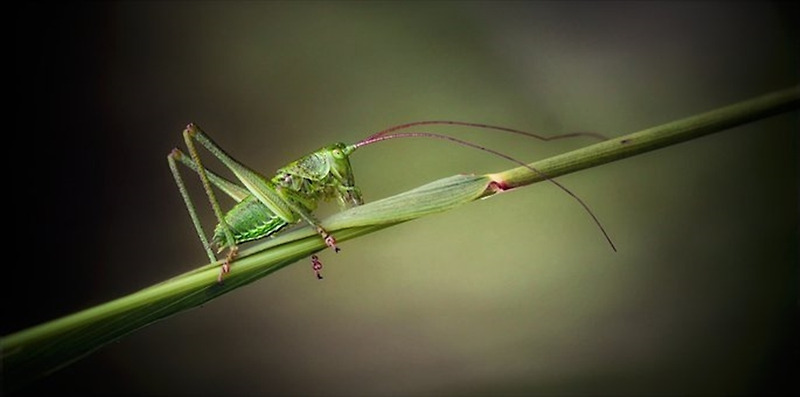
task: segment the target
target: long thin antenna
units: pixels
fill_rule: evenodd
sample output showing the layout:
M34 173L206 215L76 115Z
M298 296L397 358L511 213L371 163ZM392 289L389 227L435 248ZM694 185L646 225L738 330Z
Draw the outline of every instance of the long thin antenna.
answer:
M455 125L494 130L517 134L535 138L543 141L547 141L584 136L594 138L600 140L606 140L608 138L599 133L589 132L576 132L551 136L545 136L511 128L479 123L444 120L429 120L427 121L417 121L393 126L378 132L366 138L366 140L386 135L399 130L420 126L429 125Z
M561 189L576 200L586 211L592 218L595 223L603 234L612 249L616 252L617 250L613 242L599 220L585 202L570 190L560 183L551 178L544 173L525 163L495 150L453 137L436 133L420 132L391 133L400 129L427 124L449 124L471 126L484 126L473 123L428 121L421 121L392 127L364 139L351 146L352 150L375 143L391 139L420 137L446 140L487 152L508 160L524 167L538 174ZM545 139L529 133L507 129L503 127L485 126L492 129L510 130L509 132L521 133L530 136L546 140L557 139L565 135L556 136ZM583 135L584 133L567 134L571 136Z

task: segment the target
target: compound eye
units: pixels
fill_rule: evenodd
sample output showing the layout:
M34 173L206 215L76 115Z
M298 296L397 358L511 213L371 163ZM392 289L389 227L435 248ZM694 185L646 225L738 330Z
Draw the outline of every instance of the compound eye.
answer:
M292 179L292 175L287 173L283 175L283 179L282 180L284 185L291 185Z
M332 152L333 156L340 159L344 157L344 156L343 152L339 149L334 149Z

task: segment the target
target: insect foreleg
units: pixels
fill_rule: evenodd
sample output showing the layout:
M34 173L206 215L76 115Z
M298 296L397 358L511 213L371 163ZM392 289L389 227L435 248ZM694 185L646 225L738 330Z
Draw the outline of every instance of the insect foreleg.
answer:
M293 197L283 188L277 185L276 191L279 196L283 198L284 202L291 208L291 210L307 223L315 228L316 232L322 237L326 245L331 248L336 252L341 251L336 245L336 241L334 237L327 232L314 217L310 212L305 209L303 205L298 205L295 200L302 199L299 197Z

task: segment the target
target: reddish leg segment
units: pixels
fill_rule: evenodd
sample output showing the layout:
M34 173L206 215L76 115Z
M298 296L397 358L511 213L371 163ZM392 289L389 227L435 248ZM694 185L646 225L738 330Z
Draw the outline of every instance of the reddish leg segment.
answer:
M238 252L238 247L235 246L230 248L227 255L225 260L222 265L218 277L218 283L222 283L223 277L226 274L230 273L230 265L235 258Z
M321 276L320 272L323 266L316 255L312 255L311 257L312 263L312 267L318 279L323 279L322 274Z

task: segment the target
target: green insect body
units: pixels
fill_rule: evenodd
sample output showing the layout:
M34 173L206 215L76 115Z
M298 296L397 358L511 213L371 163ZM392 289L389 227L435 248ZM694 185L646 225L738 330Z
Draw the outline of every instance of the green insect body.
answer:
M217 248L217 252L229 249L218 279L230 271L230 264L235 259L239 244L273 235L290 225L303 221L313 226L328 246L338 252L335 239L322 228L312 214L320 200L337 199L341 207L346 208L363 204L363 200L357 187L348 157L358 146L339 143L324 147L281 168L270 180L238 162L225 152L194 124L186 126L183 136L191 156L187 156L175 148L168 156L168 162L180 192L183 197L199 237L205 248L210 261L217 261L211 247ZM177 167L177 161L188 167L199 175L213 210L218 220L211 241L207 239ZM236 177L243 186L234 183L204 168L193 141L198 142L222 162ZM226 213L222 212L212 189L212 185L238 202ZM319 279L320 262L314 257L314 268Z
M340 206L344 209L363 204L361 194L356 186L348 156L354 150L342 143L336 143L322 148L297 160L278 170L273 178L266 184L286 200L292 202L309 214L316 209L319 200L338 199ZM228 241L223 223L217 223L211 243L220 251L248 241L268 237L282 230L288 225L299 222L302 218L296 213L292 213L293 217L287 219L278 215L254 196L248 195L224 215L225 223L232 233L233 241Z

